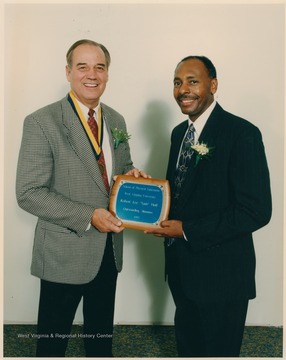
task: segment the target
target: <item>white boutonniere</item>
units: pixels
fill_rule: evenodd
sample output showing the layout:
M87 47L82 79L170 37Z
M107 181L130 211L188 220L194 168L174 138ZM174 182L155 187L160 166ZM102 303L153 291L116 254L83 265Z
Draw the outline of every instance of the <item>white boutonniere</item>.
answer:
M114 147L116 150L120 143L125 143L132 137L128 133L120 129L116 128L112 129L111 130L112 136L114 143Z
M211 156L214 149L214 147L208 147L208 145L207 144L202 142L203 143L198 143L190 147L195 152L196 156L196 160L195 165L196 166L201 159L209 159L210 155Z

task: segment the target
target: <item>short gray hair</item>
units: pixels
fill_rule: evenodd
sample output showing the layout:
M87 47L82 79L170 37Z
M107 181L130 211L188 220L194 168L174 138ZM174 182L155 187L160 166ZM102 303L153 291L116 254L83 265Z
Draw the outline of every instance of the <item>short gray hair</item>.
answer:
M109 68L111 61L110 53L109 52L105 46L97 42L91 40L85 39L83 39L76 42L71 46L67 52L66 57L67 64L71 69L72 65L73 51L79 46L85 44L95 46L100 48L104 53L106 61L107 68Z

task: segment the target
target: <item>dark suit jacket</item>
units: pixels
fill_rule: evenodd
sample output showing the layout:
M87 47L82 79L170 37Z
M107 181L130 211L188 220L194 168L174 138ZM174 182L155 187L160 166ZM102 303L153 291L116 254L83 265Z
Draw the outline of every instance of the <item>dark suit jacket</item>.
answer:
M210 116L200 136L199 143L203 142L214 148L212 155L209 159L202 159L195 167L195 154L193 156L176 210L171 203L170 219L182 220L184 232L188 240L178 239L172 251L177 251L180 261L181 279L183 288L188 297L200 301L216 301L238 299L248 299L256 297L255 284L255 256L252 233L268 223L271 216L271 198L269 174L261 134L257 127L245 120L223 110L221 106L217 104ZM170 155L167 176L172 190L174 184L174 174L179 151L182 140L188 125L187 120L177 126L172 132Z

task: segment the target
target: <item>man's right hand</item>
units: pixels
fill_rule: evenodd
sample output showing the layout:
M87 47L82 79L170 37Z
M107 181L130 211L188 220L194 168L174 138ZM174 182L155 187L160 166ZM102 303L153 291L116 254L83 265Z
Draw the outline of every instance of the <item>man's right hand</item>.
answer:
M124 227L122 226L122 222L117 218L113 216L110 212L104 209L95 209L92 216L91 221L92 226L93 226L98 230L101 232L110 232L119 233L124 230Z

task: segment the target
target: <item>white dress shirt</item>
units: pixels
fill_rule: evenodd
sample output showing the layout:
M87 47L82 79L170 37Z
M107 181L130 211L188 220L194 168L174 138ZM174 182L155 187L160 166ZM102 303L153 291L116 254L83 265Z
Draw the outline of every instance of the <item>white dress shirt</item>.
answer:
M111 148L109 139L109 135L107 131L106 125L102 113L103 126L104 124L103 131L103 136L102 149L104 153L104 156L107 174L110 183L112 171L112 161ZM88 120L88 113L90 109L78 101L78 103L83 114L87 122ZM98 114L98 109L100 105L100 102L97 107L93 109L95 111L94 116L94 117L97 122ZM91 223L89 223L86 229L87 232L91 227Z
M107 174L109 182L110 183L112 171L112 158L110 142L109 135L107 131L107 129L102 113L103 131L103 136L102 149L104 153L104 156ZM85 117L86 121L88 121L88 117L89 108L84 105L78 101L79 107L80 105L81 110ZM97 107L93 109L95 111L94 116L94 117L97 122L98 114L98 108L99 110L100 102Z
M194 136L194 140L195 144L197 143L200 135L208 119L216 104L216 101L212 101L214 102L206 109L206 111L202 114L193 122L189 119L188 118L189 127L191 123L192 123L195 129ZM184 141L184 139L187 133L188 129L187 130L183 139L182 142L178 158L177 163L177 167L179 161L182 145ZM184 238L187 242L188 240L184 232L183 233Z
M193 122L189 119L188 118L189 127L192 122L193 125L195 130L194 133L194 141L196 145L203 129L208 119L216 104L216 101L212 101L214 102L206 109L206 111L202 114ZM177 165L178 167L178 164L182 147L183 142L188 130L189 129L187 129L183 139L181 145L180 151L178 156Z

